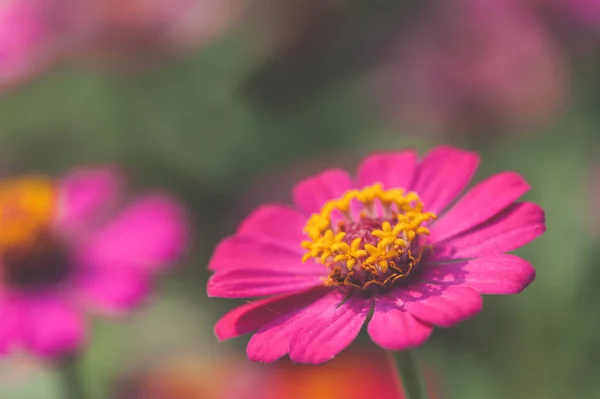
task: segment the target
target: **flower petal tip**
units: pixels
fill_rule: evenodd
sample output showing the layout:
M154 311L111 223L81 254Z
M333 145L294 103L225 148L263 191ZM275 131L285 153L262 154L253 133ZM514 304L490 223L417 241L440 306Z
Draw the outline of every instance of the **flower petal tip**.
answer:
M219 343L222 342L226 341L227 339L223 333L222 328L218 322L214 327L213 332Z
M521 279L521 284L515 286L515 291L511 294L518 294L522 292L535 280L536 276L536 272L532 265L529 262L523 261L524 265L523 269L523 275Z
M217 289L217 285L214 281L212 276L208 281L207 286L207 296L213 298L219 298L220 296L215 292Z

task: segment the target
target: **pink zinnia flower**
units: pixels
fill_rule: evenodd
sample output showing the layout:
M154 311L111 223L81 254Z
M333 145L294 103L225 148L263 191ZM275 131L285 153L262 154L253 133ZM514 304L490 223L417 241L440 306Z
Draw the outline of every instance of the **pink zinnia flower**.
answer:
M370 315L368 332L374 342L387 349L402 350L420 345L428 339L434 326L448 327L478 313L482 306L481 294L513 294L521 292L534 278L536 272L527 261L504 252L516 249L543 233L545 226L543 210L536 204L516 201L530 188L520 175L510 172L500 173L477 185L445 211L471 180L480 160L476 154L449 147L438 147L419 160L415 151L375 154L365 159L359 167L356 181L342 170L332 169L300 182L293 191L295 208L273 203L259 208L242 223L236 234L224 240L215 251L208 267L215 272L208 282L208 295L217 297L236 298L268 297L245 304L225 315L216 325L215 332L220 341L256 331L248 343L247 354L252 361L272 362L288 354L294 362L318 364L331 359L353 341Z
M149 293L151 277L179 255L183 249L187 233L182 210L176 202L161 194L148 194L128 204L121 201L121 177L113 170L107 168L92 170L76 170L59 180L36 176L27 176L0 182L0 351L7 351L16 345L44 357L60 356L76 350L85 340L84 308L110 315L122 314L138 305Z

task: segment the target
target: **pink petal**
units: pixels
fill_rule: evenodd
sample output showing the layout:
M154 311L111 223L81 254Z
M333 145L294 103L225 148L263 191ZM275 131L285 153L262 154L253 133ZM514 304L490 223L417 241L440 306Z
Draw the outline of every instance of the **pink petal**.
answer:
M120 193L122 182L122 175L114 168L108 167L93 169L77 169L70 173L61 181L59 190L61 203L61 210L58 217L58 223L67 227L73 223L79 224L88 219L96 217L112 205Z
M450 327L468 318L472 317L481 311L483 303L481 296L473 289L460 286L444 286L424 284L418 284L409 288L403 292L402 297L405 301L405 307L407 311L415 317L424 322L445 327Z
M303 263L301 254L297 251L293 250L274 244L262 242L250 237L240 236L233 236L225 239L217 246L209 263L209 269L217 271L247 269L272 270L277 273L282 270L301 273L323 273L327 270L324 265L317 264L311 260Z
M491 177L474 187L464 196L439 220L431 226L431 241L436 242L452 237L489 219L513 203L531 188L519 174L512 172L504 172Z
M359 167L358 172L358 182L360 187L380 183L387 189L392 188L409 188L413 178L417 163L417 153L413 150L393 153L381 153L370 156L363 161Z
M319 272L302 269L300 265L300 270L286 269L277 270L269 269L260 269L256 268L218 271L209 279L207 286L208 295L212 297L231 298L246 298L267 296L303 290L309 288L323 285L323 281L327 274L325 269Z
M0 354L4 354L8 352L13 345L18 341L20 316L21 310L18 304L14 300L2 297L0 301Z
M438 214L443 211L468 184L477 168L479 163L479 158L477 154L461 150L453 147L441 146L429 152L418 166L416 175L411 190L417 192L424 204L426 210L431 211Z
M307 317L300 328L294 332L294 337L290 340L289 355L292 361L302 363L319 364L330 360L352 343L360 331L371 309L372 301L361 296L356 295L344 300L340 293L333 293L325 299L329 305L324 309L315 308L307 312Z
M296 334L308 323L323 312L332 307L340 303L342 299L337 293L329 291L326 295L311 303L304 308L298 309L294 312L284 314L258 330L251 338L248 344L246 351L249 359L253 361L266 362L273 362L284 356L289 352L291 343L295 338Z
M306 216L286 206L277 204L268 204L260 207L244 220L238 229L237 234L254 238L259 241L284 247L299 254L304 252L300 245L301 242L306 239L303 230L307 220Z
M329 291L324 287L318 287L318 288L306 291L283 295L250 302L231 311L221 318L217 323L215 327L215 334L220 341L229 339L255 331L262 327L279 318L287 315L312 303Z
M152 271L165 267L181 254L187 242L188 229L183 210L179 204L169 198L158 195L152 195L140 199L109 222L92 237L87 248L87 257L97 265L103 265L107 267L128 268L135 268L146 271Z
M522 202L513 205L493 218L474 228L455 237L449 239L442 243L435 243L435 256L436 260L464 259L504 253L520 247L533 240L545 231L545 222L544 211L536 203Z
M83 301L94 311L98 313L114 316L119 316L124 314L136 307L150 294L150 285L149 276L142 272L134 269L98 268L86 268L77 279L77 290Z
M458 285L471 288L482 294L517 294L524 290L535 278L535 269L526 261L512 254L501 254L462 262L434 265L429 266L423 271L422 280L441 285Z
M304 212L308 214L320 212L321 207L328 201L340 197L347 191L354 188L354 183L348 173L339 169L331 169L304 180L297 184L293 191L293 198L296 205Z
M368 332L373 341L383 348L391 350L404 350L422 345L428 339L432 332L432 326L423 323L412 316L404 307L403 302L399 297L397 292L393 291L389 294L376 297L375 302L374 312L368 326Z
M55 357L71 353L81 346L85 339L85 326L83 316L63 299L59 297L44 296L28 298L23 304L21 334L24 345L30 350L38 355L45 357Z

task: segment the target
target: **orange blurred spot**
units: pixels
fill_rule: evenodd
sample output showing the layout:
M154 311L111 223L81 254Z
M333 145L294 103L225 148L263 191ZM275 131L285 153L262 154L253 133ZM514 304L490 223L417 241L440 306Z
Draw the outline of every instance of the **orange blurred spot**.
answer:
M0 182L0 252L17 247L22 248L37 244L39 240L48 230L54 218L57 207L57 198L55 185L48 179L35 176L29 176Z

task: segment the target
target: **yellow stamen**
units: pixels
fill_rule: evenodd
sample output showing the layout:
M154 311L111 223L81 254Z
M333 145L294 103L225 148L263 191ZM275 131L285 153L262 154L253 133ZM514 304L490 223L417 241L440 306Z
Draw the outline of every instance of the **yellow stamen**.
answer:
M54 220L57 206L57 198L55 186L50 180L40 177L31 176L17 179L11 179L0 182L0 251L19 246L25 246L35 243L41 234L47 231Z
M342 197L326 202L318 213L312 214L303 230L309 238L300 245L307 251L303 257L303 261L313 258L339 272L341 266L345 268L352 274L345 274L344 283L354 275L354 268L359 267L369 273L376 274L383 274L388 282L407 275L412 268L412 263L405 272L397 268L396 261L402 257L413 263L415 258L411 254L411 244L419 235L429 235L429 229L422 224L436 218L435 213L423 211L424 206L415 192L407 192L399 188L384 190L381 184L375 184L359 190L348 190ZM379 224L380 228L375 228L370 232L375 240L369 239L365 242L365 237L356 237L349 241L345 229L353 224L366 223L368 225ZM351 203L356 200L365 208L357 221L351 212ZM333 223L331 218L340 214L344 217L344 221ZM376 204L377 200L383 209L383 215L378 215ZM386 275L391 266L396 273L392 278Z
M377 229L372 232L372 235L380 239L380 243L383 243L384 246L395 245L401 247L406 247L406 242L402 239L397 237L402 231L402 225L398 224L392 230L392 228L389 222L383 222L381 230Z
M350 245L344 242L340 242L332 245L332 250L337 254L334 259L334 262L346 262L347 269L351 271L353 267L359 259L364 257L368 255L367 251L360 248L361 244L361 238L355 238Z
M369 255L369 256L364 262L365 266L374 265L378 265L383 273L387 272L388 266L390 260L400 256L400 252L394 249L388 250L384 244L383 246L381 240L376 248L371 244L366 244L365 248Z

